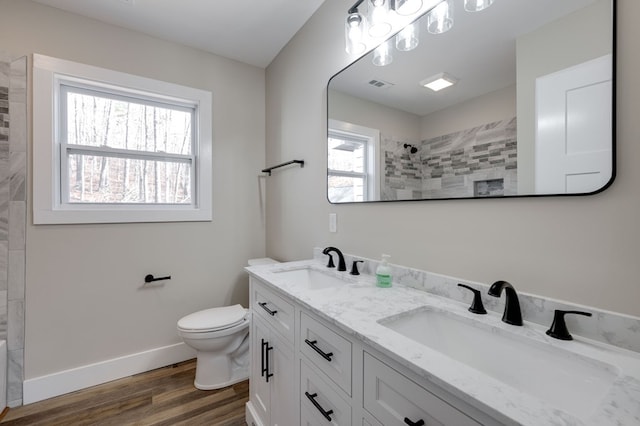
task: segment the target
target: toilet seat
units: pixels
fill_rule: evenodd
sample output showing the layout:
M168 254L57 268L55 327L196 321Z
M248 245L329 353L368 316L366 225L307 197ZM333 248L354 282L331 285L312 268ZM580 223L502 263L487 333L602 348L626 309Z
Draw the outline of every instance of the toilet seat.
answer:
M179 320L177 326L180 331L198 333L205 333L225 330L239 325L246 322L247 310L238 304L237 305L215 308L207 309L196 312L186 316Z

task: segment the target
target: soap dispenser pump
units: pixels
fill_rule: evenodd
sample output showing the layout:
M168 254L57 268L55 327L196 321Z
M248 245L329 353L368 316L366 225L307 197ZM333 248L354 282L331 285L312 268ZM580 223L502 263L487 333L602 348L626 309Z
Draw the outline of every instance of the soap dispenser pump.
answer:
M383 288L388 288L392 286L392 279L391 268L388 264L389 255L383 254L382 256L382 260L380 264L376 270L376 286Z

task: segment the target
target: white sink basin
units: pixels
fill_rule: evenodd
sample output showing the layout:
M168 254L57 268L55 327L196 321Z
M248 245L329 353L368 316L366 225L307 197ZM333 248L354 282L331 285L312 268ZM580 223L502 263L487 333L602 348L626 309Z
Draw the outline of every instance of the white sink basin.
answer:
M298 287L314 290L329 288L339 286L344 286L347 282L331 275L319 271L305 266L305 268L281 271L273 271L280 278L289 282L289 283Z
M619 373L618 369L606 363L590 359L526 337L511 333L499 328L445 311L424 307L415 310L379 320L380 324L403 335L416 342L448 356L510 386L546 402L579 418L587 418L607 393Z

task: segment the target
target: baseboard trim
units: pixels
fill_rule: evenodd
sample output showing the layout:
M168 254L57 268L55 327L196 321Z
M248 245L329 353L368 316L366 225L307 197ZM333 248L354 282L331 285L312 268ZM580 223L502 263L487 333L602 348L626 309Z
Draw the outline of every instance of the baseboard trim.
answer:
M158 348L92 364L26 380L23 384L23 404L28 404L107 382L186 360L195 358L197 352L183 343Z

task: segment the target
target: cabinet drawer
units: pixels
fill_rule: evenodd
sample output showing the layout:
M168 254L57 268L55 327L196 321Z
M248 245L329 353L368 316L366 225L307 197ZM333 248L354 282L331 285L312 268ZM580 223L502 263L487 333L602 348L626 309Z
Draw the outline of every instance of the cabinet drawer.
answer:
M351 342L344 338L306 314L302 313L300 325L300 350L319 370L323 372L329 377L343 390L349 395L351 395L352 376L352 347Z
M313 371L313 367L309 366L305 361L301 360L300 365L301 372L300 377L301 382L300 391L301 424L306 425L324 425L329 424L338 426L341 425L351 425L351 406L339 396L334 386L323 379ZM329 419L323 415L323 410L328 415Z
M472 419L390 367L364 351L364 408L385 426L400 425L406 425L404 418L416 423L423 419L425 425L477 426L481 425Z
M290 342L294 343L294 306L278 295L268 289L257 280L252 279L252 292L251 297L252 303L251 310L265 320L270 326Z

